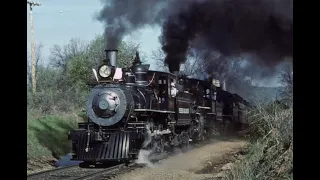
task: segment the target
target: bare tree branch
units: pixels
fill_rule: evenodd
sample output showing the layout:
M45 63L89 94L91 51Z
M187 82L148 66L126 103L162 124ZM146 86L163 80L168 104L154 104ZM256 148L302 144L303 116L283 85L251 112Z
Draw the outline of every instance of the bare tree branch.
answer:
M168 68L164 63L165 54L163 52L161 48L159 48L153 51L152 52L151 59L153 59L157 68L157 70L167 72L169 72L169 69Z
M66 72L67 68L67 64L70 59L75 56L78 55L85 53L88 49L88 45L83 41L82 41L78 38L74 38L70 40L70 42L66 45L62 46L62 47L58 45L54 45L52 49L51 49L50 64L53 67L58 68L60 68L64 71L62 72Z
M287 65L287 66L282 69L284 70L280 73L279 77L281 85L282 83L283 88L284 89L280 90L280 93L284 99L288 100L292 102L293 94L293 70L291 65Z

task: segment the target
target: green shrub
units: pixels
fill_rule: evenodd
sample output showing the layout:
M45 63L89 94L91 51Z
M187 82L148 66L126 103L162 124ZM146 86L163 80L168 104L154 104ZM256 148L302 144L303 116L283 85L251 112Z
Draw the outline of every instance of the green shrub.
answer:
M52 156L56 158L71 152L71 145L67 138L68 131L77 128L77 121L75 117L67 116L46 116L35 119L28 120L27 125L27 157L30 161L30 159L38 159L42 157L48 157Z

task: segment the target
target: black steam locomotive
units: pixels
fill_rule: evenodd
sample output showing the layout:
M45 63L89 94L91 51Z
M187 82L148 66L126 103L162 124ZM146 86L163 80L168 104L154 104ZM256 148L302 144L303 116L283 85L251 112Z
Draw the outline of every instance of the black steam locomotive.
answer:
M188 145L190 141L196 142L202 140L219 125L231 124L235 127L245 126L247 117L247 108L249 104L238 95L229 92L220 87L219 81L212 78L205 80L201 80L189 78L176 72L170 73L154 71L149 70L150 65L141 63L138 52L130 68L117 68L117 50L106 50L107 58L99 68L98 73L93 69L97 82L93 87L87 99L87 106L88 122L84 123L79 123L79 128L73 131L69 132L69 138L72 142L72 160L83 161L79 167L87 167L92 165L105 164L111 162L128 162L136 158L141 148L152 149L156 152L164 152L166 148L183 147Z

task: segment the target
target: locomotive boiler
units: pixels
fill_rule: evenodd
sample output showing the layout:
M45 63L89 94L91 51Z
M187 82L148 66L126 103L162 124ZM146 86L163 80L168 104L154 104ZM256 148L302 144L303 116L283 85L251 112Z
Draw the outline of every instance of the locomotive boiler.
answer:
M244 124L246 120L246 107L243 99L222 89L216 79L201 80L189 78L176 72L171 73L154 71L149 70L150 65L141 63L138 52L131 67L125 68L119 68L117 65L117 50L106 50L106 58L96 72L95 68L93 70L96 80L88 96L86 108L89 120L85 123L79 123L78 129L69 132L69 138L72 142L72 160L83 161L79 167L87 167L93 165L103 165L112 162L127 162L137 158L138 154L141 149L149 149L153 152L160 152L177 147L183 147L188 146L189 142L196 142L200 141L216 127L217 122L221 124L226 121L233 122L237 124Z

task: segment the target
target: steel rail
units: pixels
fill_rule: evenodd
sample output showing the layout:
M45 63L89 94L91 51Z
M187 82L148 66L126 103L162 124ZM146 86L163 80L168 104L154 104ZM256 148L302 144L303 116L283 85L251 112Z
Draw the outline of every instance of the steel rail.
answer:
M77 165L71 165L69 166L65 166L52 169L38 172L30 174L27 175L27 178L29 178L45 174L53 172L58 172L64 170L74 168L79 166Z
M115 171L119 170L124 167L125 167L125 163L121 164L107 168L97 172L88 174L74 179L75 180L80 180L91 179L96 177L102 174L106 174L115 172Z

